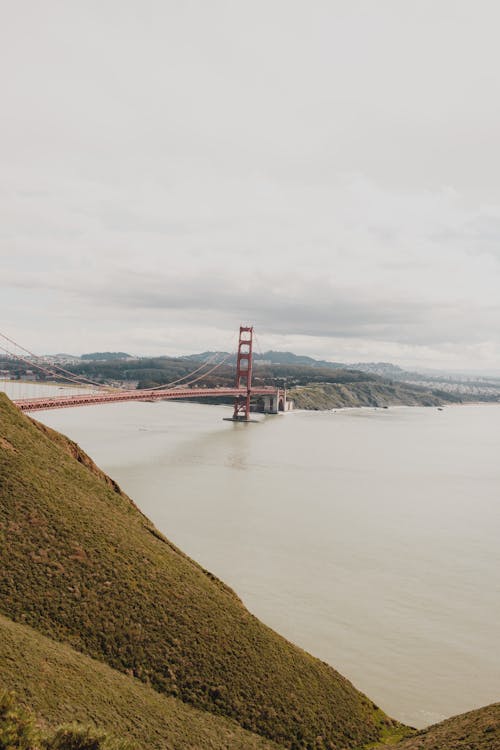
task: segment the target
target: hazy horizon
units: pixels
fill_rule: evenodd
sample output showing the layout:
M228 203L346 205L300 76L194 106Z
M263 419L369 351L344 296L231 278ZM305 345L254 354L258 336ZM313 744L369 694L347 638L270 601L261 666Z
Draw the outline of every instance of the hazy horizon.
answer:
M212 355L217 351L222 355L230 353L226 351L212 350L208 349L203 351L188 351L178 354L148 352L140 355L130 351L114 350L99 351L101 350L85 351L80 353L66 352L41 352L39 356L52 357L71 357L80 358L90 354L114 354L121 353L131 357L141 359L168 357L183 359L202 354ZM318 355L295 352L288 350L267 350L265 351L254 352L254 360L256 354L264 356L269 353L291 354L300 357L308 357L319 362L329 362L333 365L340 364L348 366L363 365L388 365L398 367L403 370L408 370L396 362L377 359L369 360L369 359L346 362L335 360L327 360ZM500 378L500 369L481 370L472 368L468 369L436 368L415 365L415 372L423 374L448 375L493 378Z

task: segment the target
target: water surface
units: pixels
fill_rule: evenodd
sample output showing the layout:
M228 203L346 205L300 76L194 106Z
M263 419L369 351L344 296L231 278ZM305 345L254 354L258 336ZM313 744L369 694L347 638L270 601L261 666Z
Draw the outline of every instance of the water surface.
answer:
M446 717L500 699L499 621L500 517L500 408L493 406L463 406L444 409L402 408L290 414L264 418L258 424L238 425L221 421L230 412L224 407L165 402L116 404L37 413L33 416L74 438L111 475L168 537L199 562L231 585L255 614L291 640L333 665L393 716L416 726L423 726Z

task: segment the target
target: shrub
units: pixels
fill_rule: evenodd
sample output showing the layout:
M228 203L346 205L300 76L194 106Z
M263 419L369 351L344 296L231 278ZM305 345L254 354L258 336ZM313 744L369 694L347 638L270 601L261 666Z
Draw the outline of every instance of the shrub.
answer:
M119 740L110 737L104 732L93 727L72 724L58 727L54 733L50 737L45 740L44 745L45 750L134 750L135 746L127 741Z
M17 701L14 693L3 691L0 695L0 750L38 750L39 744L39 736L34 724L34 721L30 713L23 708Z
M75 725L66 725L58 728L52 736L46 742L46 746L47 750L102 750L106 738L106 734L91 727L86 727Z

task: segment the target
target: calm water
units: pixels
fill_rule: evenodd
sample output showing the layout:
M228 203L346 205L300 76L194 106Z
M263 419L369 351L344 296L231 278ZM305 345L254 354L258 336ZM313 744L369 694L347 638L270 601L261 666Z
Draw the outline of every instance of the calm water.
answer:
M500 698L500 544L500 407L467 406L444 409L403 408L296 414L264 418L259 424L237 425L221 421L229 412L223 407L168 403L136 403L37 413L33 415L78 441L176 544L231 585L256 615L293 641L335 666L393 716L419 727Z

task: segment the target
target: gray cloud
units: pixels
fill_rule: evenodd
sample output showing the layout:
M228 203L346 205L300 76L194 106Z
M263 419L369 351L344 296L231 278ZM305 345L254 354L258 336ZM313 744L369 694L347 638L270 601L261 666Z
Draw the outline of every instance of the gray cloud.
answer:
M369 339L416 346L441 346L445 344L477 344L496 334L500 320L500 306L436 302L431 306L417 298L411 299L398 292L380 294L374 289L360 295L356 289L339 290L318 275L303 284L296 278L292 284L278 285L272 276L256 275L235 280L220 267L216 279L207 279L206 274L194 273L171 276L162 268L155 274L117 270L112 277L103 276L95 283L88 276L76 280L75 276L43 277L43 288L78 301L83 309L92 309L105 319L110 312L126 311L140 319L144 312L160 319L164 313L189 313L192 318L224 328L228 321L252 320L265 333L326 338ZM10 277L11 285L21 288L37 288L40 284L41 274Z
M1 328L41 350L113 348L149 352L155 347L174 352L221 347L243 318L256 322L268 346L292 348L337 359L390 358L404 364L500 367L500 278L499 89L500 51L496 37L500 14L497 4L486 0L473 4L448 0L410 4L394 0L371 3L277 1L273 3L140 2L131 0L70 4L32 1L8 9L0 33L0 73L4 115L0 124L0 196Z

